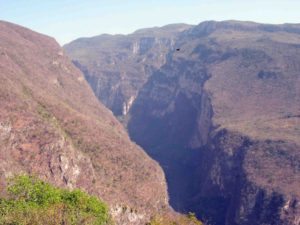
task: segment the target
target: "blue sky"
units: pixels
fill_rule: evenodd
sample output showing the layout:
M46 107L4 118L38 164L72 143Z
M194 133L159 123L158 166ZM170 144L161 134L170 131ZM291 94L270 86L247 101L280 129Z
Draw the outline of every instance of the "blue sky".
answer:
M109 33L113 34L120 33L126 34L140 28L159 26L172 23L181 23L197 24L206 20L226 20L230 19L254 21L268 23L300 23L300 0L179 0L91 0L0 0L0 20L8 21L22 25L42 33L55 37L60 44L64 44L79 37L86 37L98 35L104 33Z

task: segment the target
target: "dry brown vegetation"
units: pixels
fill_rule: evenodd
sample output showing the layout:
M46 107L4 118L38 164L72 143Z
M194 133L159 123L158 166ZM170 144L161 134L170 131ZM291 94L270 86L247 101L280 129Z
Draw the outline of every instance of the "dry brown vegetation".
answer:
M104 106L100 104L79 70L75 68L59 46L53 39L12 24L0 21L0 161L0 174L2 178L22 171L34 174L58 186L73 188L79 187L102 198L111 205L120 204L127 205L138 210L140 214L145 215L144 220L154 212L167 207L167 196L164 176L158 164L153 161L137 146L131 142L122 126Z

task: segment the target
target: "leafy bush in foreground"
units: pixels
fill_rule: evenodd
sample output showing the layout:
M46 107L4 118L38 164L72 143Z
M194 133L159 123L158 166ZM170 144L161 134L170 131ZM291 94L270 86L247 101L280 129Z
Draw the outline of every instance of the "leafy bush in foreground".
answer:
M9 182L7 189L7 198L0 198L0 224L7 225L61 225L75 225L79 224L88 225L105 225L112 224L108 211L108 207L102 202L95 197L89 195L79 190L70 191L54 187L51 185L36 178L23 175L12 178Z

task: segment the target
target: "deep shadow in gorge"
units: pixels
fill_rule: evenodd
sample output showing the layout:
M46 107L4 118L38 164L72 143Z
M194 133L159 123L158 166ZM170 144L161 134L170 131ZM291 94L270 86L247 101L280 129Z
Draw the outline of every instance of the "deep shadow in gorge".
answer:
M281 221L278 216L283 202L276 200L282 198L276 194L266 194L264 190L247 180L244 168L245 157L248 151L262 149L260 142L254 142L241 134L214 127L212 122L213 110L209 94L203 88L205 83L210 77L204 64L200 61L196 63L189 61L171 61L160 70L154 73L140 92L131 109L129 122L127 126L131 139L144 148L147 153L160 164L166 175L171 206L177 211L183 213L194 212L199 219L206 221L212 225L260 225L262 221L273 221L267 224L279 225ZM240 207L249 207L243 216L240 211ZM269 215L277 215L276 219ZM258 197L264 193L262 198ZM276 205L271 204L276 201ZM257 212L258 207L261 211Z
M195 176L195 172L197 167L197 163L201 156L200 151L197 149L184 148L180 143L184 135L180 135L176 137L169 137L168 128L164 128L163 126L168 123L167 120L160 120L156 121L152 121L149 123L144 121L145 124L149 124L149 128L153 132L146 134L138 130L134 133L132 130L132 124L129 122L129 132L133 141L142 146L145 151L155 160L161 165L165 173L168 186L168 191L170 199L170 204L176 211L186 213L192 211L191 209L189 200L193 194L193 181ZM171 139L175 143L166 143L166 141ZM152 143L142 140L144 138L152 141ZM154 141L158 144L153 146ZM178 132L182 134L184 131Z
M131 109L127 126L131 139L141 146L155 160L160 164L164 171L167 180L170 205L178 212L183 213L194 212L199 219L206 221L212 225L261 225L262 222L276 225L283 224L279 215L284 204L283 195L276 193L270 193L248 180L244 170L245 156L248 151L262 152L269 146L275 149L280 148L282 143L270 142L254 142L241 134L223 129L216 129L212 124L213 110L209 94L204 90L203 86L210 77L203 62L179 61L170 61L162 69L155 72L140 91ZM243 215L240 209L246 207L247 211ZM89 82L96 83L91 80L87 78ZM255 156L252 160L256 161Z
M166 176L170 201L170 205L177 211L182 213L195 212L199 218L209 218L214 216L210 211L207 216L199 212L203 208L197 206L198 202L194 202L193 198L198 195L199 187L195 183L200 163L203 158L203 153L208 152L206 146L212 126L211 118L213 113L211 104L207 93L204 92L202 88L204 83L209 77L205 69L199 65L188 62L190 67L196 67L194 74L186 70L186 76L187 88L191 82L193 83L198 82L198 88L195 92L188 89L183 89L178 86L178 76L169 77L169 73L165 73L161 71L154 73L151 78L141 91L130 111L130 119L127 127L132 140L144 148L148 154L160 164L164 171ZM184 62L176 64L175 72L181 73L186 66ZM218 208L226 206L222 200ZM169 90L164 87L169 86Z

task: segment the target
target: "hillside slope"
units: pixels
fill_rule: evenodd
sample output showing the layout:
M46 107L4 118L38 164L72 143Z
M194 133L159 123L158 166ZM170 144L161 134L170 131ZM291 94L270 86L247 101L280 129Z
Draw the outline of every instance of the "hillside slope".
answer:
M6 22L0 22L0 161L0 170L1 184L4 185L5 177L22 172L33 174L59 187L79 188L96 195L110 204L113 216L119 224L143 224L150 216L159 212L168 207L168 200L163 172L157 163L152 160L136 145L131 142L123 128L110 111L100 104L81 73L66 56L54 39Z

